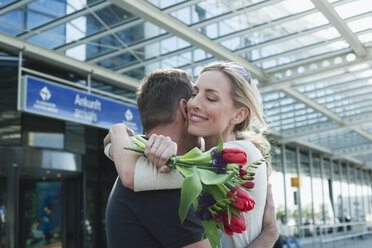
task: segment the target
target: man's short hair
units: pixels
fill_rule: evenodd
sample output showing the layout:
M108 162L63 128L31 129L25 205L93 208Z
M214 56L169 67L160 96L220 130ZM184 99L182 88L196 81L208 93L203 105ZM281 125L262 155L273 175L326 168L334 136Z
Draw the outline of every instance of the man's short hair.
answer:
M141 85L137 92L137 102L142 125L145 131L147 132L159 125L171 123L175 117L179 102L183 99L187 100L191 97L192 91L192 76L183 70L175 69L160 69L151 73L142 80Z

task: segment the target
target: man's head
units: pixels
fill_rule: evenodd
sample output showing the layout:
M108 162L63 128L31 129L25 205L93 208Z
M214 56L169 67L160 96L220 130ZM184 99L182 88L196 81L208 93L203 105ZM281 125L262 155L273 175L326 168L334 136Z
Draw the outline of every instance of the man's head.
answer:
M287 216L286 215L282 215L280 218L282 223L285 224L287 223Z
M137 102L143 128L147 132L160 125L172 123L176 115L177 109L181 100L184 99L188 100L192 93L192 76L182 70L176 69L159 69L150 74L143 79L140 87L137 92Z

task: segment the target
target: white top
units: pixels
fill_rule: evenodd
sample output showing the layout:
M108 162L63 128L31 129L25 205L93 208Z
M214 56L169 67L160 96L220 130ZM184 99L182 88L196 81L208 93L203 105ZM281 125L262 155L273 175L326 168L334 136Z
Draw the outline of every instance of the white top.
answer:
M279 225L280 234L281 236L288 237L292 236L291 233L290 229L288 225L289 224L284 224L280 221L279 220L278 227Z
M254 180L255 186L250 193L255 201L255 206L253 210L244 213L247 221L247 230L241 234L235 234L231 236L223 234L221 238L222 247L237 248L245 247L253 241L260 233L262 229L262 222L264 210L266 202L267 178L267 171L266 164L264 163L253 170L255 173ZM173 170L169 173L159 173L156 168L157 167L151 165L146 158L142 156L138 160L136 164L134 179L134 191L158 190L165 189L172 189L181 188L183 181L183 177L177 171ZM224 148L237 148L246 152L247 156L247 162L246 166L262 158L260 151L249 141L241 140L239 141L233 141L224 143Z

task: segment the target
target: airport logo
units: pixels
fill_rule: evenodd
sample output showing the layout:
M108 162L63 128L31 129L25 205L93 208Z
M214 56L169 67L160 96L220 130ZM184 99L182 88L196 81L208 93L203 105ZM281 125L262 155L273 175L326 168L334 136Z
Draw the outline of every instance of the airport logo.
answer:
M51 97L52 96L50 92L46 86L44 86L40 91L39 93L43 101L48 101Z
M131 111L129 110L131 109L128 109L125 114L125 117L127 121L131 121L133 119L133 115Z

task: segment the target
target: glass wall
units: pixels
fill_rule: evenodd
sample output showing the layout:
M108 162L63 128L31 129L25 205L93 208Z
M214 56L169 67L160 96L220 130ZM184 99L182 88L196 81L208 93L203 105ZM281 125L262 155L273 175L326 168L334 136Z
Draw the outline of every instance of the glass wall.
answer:
M372 204L371 171L360 168L353 164L348 164L342 161L337 160L333 160L325 155L312 151L307 151L303 148L293 147L286 145L279 148L274 147L273 150L272 172L270 178L272 185L278 220L281 215L287 214L288 218L288 223L294 234L303 239L315 238L314 243L320 235L330 235L329 237L336 235L345 235L345 232L360 232L364 229L354 223L364 221L370 226L372 225ZM321 225L338 225L334 228L325 228ZM299 186L296 185L296 178L299 178Z
M7 233L5 232L6 226L7 213L6 206L6 182L7 184L6 178L0 177L0 247L6 247L6 238Z
M342 201L343 211L343 217L342 215L343 221L341 222L350 222L351 220L351 213L350 194L348 180L348 168L346 164L342 164L340 168L341 169L342 181L342 191L343 199L342 197L343 203Z
M363 191L362 186L363 182L362 179L361 170L356 168L355 169L355 176L356 194L356 202L355 207L357 211L356 219L354 220L358 221L362 221L365 220L366 217L364 207L363 200Z
M277 218L285 214L286 204L284 188L284 182L283 165L281 157L282 157L282 153L281 149L277 148L275 154L273 154L271 174L269 178L269 182L273 185L272 189L274 201L276 208L276 212Z
M311 183L311 173L310 164L309 153L305 152L300 152L300 188L299 186L300 193L301 215L301 225L309 226L301 230L301 237L307 236L311 236L312 230L309 225L313 223L313 210L312 201L313 195Z
M366 220L371 226L372 220L372 211L371 207L372 203L371 196L372 198L371 191L371 187L370 182L371 184L371 179L367 173L362 172L363 182L362 189L363 187L363 197L364 201L363 201L366 219Z
M323 224L324 217L323 216L323 192L322 183L321 162L321 158L318 156L314 156L313 159L313 168L312 170L313 174L312 181L314 196L313 195L314 216L314 224Z
M335 223L339 223L342 222L343 215L342 214L343 210L342 201L342 197L341 180L340 167L339 163L333 162L332 163L333 175L332 186L333 204L333 208L335 219Z
M334 213L332 207L332 187L331 174L331 170L330 168L331 164L329 160L323 160L323 164L322 162L323 168L322 178L323 184L322 182L323 190L323 207L322 211L324 217L323 222L329 224L333 222L334 217Z
M298 177L297 162L297 158L295 150L286 150L285 169L285 179L286 191L287 209L287 213L288 225L294 227L292 226L297 226L300 224L299 215L299 206L298 208L299 201L299 197L298 188L296 187L292 187L291 183L291 179Z

